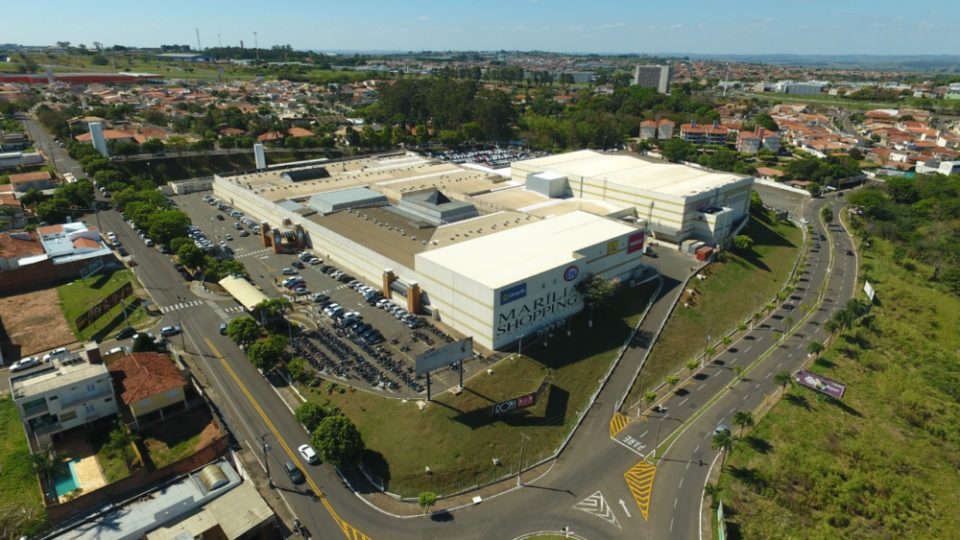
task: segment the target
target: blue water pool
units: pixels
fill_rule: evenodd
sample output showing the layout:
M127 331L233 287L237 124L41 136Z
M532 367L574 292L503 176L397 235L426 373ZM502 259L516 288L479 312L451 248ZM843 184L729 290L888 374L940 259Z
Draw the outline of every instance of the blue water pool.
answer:
M61 468L53 477L56 492L58 496L62 496L76 489L79 485L77 481L74 466L78 461L74 459L67 462L67 468Z

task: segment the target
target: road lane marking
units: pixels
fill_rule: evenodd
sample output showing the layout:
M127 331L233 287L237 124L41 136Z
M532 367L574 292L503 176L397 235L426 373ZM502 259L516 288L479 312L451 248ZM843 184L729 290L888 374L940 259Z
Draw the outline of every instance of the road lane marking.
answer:
M610 437L614 438L625 428L629 425L630 421L629 417L619 412L615 412L610 421Z
M619 499L619 503L627 517L630 518L632 517L630 513L624 500L623 499Z
M598 517L604 520L622 530L618 520L610 507L607 503L600 490L574 505L574 508Z
M219 351L208 338L203 338L208 347L214 354L251 404L287 455L290 460L296 463L300 460L281 435L278 430L246 387L240 380L236 373ZM304 475L308 484L336 524L339 526L345 537L351 540L370 540L370 538L339 517L326 497L310 475Z
M697 391L700 391L705 387L706 383L703 383L697 387Z
M681 406L688 401L689 397L685 397L678 405L679 406Z
M645 461L640 461L633 467L624 474L624 478L644 520L647 521L651 502L653 484L656 472L656 467Z

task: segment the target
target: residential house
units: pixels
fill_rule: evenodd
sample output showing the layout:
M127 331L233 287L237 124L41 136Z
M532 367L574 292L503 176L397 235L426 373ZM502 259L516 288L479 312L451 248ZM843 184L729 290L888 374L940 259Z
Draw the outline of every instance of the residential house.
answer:
M134 422L137 426L154 418L161 419L174 408L183 409L186 403L185 390L188 383L170 356L152 352L139 352L129 354L110 363L109 370L122 401L129 410Z
M13 187L14 191L21 193L25 193L32 189L42 190L51 189L54 187L52 180L53 178L50 172L46 171L36 171L27 173L17 174L13 174L9 176L10 183Z
M704 126L694 122L681 125L681 136L685 141L700 145L704 144L717 145L725 145L728 131L727 128L719 126L716 122L712 125Z
M99 363L91 363L79 353L73 353L54 360L50 364L22 375L13 377L9 381L11 394L34 450L49 445L56 434L84 425L95 420L116 414L118 409L114 396L113 382L106 366Z

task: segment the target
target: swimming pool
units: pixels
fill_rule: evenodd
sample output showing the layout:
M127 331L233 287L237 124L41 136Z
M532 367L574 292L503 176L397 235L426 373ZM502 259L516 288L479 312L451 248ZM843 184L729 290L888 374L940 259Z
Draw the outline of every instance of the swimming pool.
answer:
M77 459L72 459L66 463L67 467L59 469L53 476L53 480L57 496L61 497L70 492L75 490L79 486L74 468L75 463L79 463Z

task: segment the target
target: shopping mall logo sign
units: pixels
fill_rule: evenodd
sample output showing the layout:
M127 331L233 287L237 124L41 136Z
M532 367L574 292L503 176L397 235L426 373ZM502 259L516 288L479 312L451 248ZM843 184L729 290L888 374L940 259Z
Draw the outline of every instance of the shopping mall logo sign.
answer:
M565 281L569 282L575 280L578 276L580 272L579 269L576 265L570 265L564 272L563 276Z
M507 289L505 289L500 292L500 305L504 305L519 299L525 297L527 293L527 287L525 282Z

